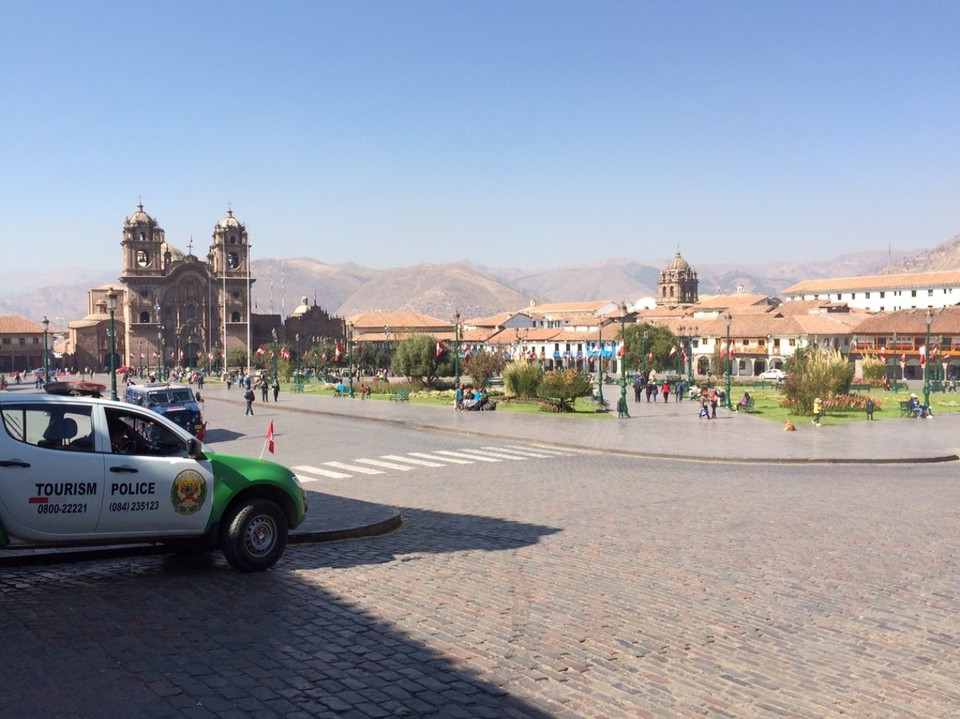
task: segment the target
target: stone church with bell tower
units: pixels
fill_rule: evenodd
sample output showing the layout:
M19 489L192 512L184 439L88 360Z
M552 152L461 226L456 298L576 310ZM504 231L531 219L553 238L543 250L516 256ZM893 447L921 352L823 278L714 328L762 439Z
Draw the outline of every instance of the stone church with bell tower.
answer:
M164 231L155 219L146 213L141 202L135 212L126 218L123 229L121 282L125 296L122 304L125 342L130 366L154 365L158 354L163 366L221 366L224 354L234 349L245 350L248 344L251 276L248 234L244 224L234 217L231 209L214 227L206 257L203 261L193 253L192 237L186 253L166 241Z
M103 286L90 290L88 316L70 328L75 337L77 366L99 370L109 362L109 350L105 350L103 320L109 313L111 295L115 295L116 365L156 372L159 368L186 367L222 367L226 355L233 350L246 350L249 343L250 291L254 279L251 274L247 228L229 211L214 227L206 257L202 259L194 254L192 237L185 253L166 240L164 229L140 205L125 219L122 231L122 268L118 286Z

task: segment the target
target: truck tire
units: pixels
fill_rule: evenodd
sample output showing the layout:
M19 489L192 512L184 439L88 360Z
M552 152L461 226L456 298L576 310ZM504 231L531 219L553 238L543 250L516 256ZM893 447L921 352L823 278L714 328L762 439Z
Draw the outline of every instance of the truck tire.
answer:
M226 519L221 544L224 556L233 567L241 571L250 572L267 570L275 564L283 553L287 542L288 526L286 515L276 503L265 499L250 499L238 505Z

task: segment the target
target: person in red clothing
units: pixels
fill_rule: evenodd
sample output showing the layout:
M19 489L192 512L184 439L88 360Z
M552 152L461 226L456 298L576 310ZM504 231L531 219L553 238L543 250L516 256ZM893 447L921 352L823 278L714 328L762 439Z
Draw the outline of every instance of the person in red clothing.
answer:
M665 379L661 387L661 393L663 398L663 402L666 403L668 400L670 392L669 382Z

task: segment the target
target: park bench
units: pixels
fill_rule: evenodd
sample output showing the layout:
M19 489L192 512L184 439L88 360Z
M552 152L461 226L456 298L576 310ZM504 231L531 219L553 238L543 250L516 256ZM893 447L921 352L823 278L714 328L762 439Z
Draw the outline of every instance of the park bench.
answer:
M752 397L750 397L745 405L738 402L735 406L737 412L743 411L748 413L753 411L755 404L755 399Z
M390 401L404 402L409 401L409 389L399 389L393 393L389 397Z
M902 417L915 416L915 412L910 406L909 401L900 401L899 404L900 416Z

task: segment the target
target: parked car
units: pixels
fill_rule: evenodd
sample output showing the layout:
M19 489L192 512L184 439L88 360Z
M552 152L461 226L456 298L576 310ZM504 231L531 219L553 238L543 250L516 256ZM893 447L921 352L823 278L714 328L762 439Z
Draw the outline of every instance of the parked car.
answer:
M306 494L294 473L278 463L216 452L166 417L132 404L88 397L19 392L0 396L0 550L82 545L161 544L187 549L221 549L229 564L242 571L264 571L275 564L285 549L288 532L303 521L307 508Z
M158 382L139 385L128 385L124 392L124 401L152 410L165 416L201 440L204 438L206 425L203 418L201 405L193 389L187 386L165 382Z
M759 379L765 381L772 381L781 382L786 378L786 374L783 370L776 368L772 368L763 372L759 375Z

